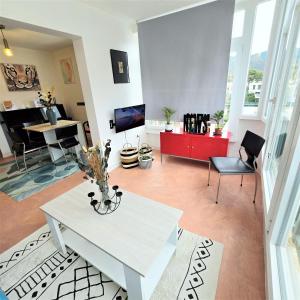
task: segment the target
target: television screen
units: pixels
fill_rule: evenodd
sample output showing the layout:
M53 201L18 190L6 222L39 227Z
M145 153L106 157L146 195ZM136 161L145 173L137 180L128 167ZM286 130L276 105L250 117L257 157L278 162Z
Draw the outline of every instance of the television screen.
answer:
M145 105L143 104L144 105L140 105L128 107L123 108L115 109L115 117L116 131L117 133L137 127L145 125Z

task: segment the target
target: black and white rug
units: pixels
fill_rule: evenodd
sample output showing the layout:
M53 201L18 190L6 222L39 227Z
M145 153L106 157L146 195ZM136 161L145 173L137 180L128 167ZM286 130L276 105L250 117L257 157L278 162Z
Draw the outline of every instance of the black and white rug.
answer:
M10 300L21 299L64 300L71 299L82 300L89 299L112 300L127 300L127 293L107 277L84 260L76 253L69 248L66 255L60 253L53 244L49 229L46 225L16 245L0 255L0 286ZM223 251L223 245L219 243L184 230L180 229L177 249L155 290L150 300L171 300L180 299L188 300L193 299L210 300L215 298L216 289Z

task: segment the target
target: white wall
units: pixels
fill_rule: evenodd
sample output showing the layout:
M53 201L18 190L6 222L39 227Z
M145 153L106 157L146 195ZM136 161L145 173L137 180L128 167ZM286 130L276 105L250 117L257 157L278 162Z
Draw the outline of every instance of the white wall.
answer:
M40 31L56 31L74 37L74 48L81 81L84 99L86 103L87 115L91 126L93 143L97 142L100 138L104 140L108 138L112 139L112 150L110 162L110 168L119 165L118 153L124 142L124 137L122 133L116 134L109 127L109 121L113 116L113 108L142 103L139 56L137 34L132 31L133 22L114 17L78 2L72 1L52 1L48 0L40 1L25 1L1 0L0 7L0 16L11 20L2 20L2 24L13 20L24 22L23 27ZM130 84L114 84L113 81L109 49L128 51L129 62ZM141 128L129 132L128 137L129 141L136 141L136 133L141 132ZM45 16L45 12L49 12L49 16Z
M50 87L55 87L55 92L59 94L56 95L59 100L61 98L61 94L59 89L57 89L58 85L58 82L55 69L54 67L52 53L47 51L35 50L25 48L13 47L14 56L10 57L7 57L3 55L0 56L0 63L23 64L30 64L35 65L39 78L42 90L46 90L52 88ZM3 74L0 71L0 97L1 111L2 109L2 104L4 100L12 100L16 108L33 107L33 100L37 99L37 91L17 91L13 92L8 90Z
M53 52L52 55L54 62L54 68L56 73L57 79L57 89L60 91L67 115L71 116L75 120L86 121L87 119L86 111L84 106L77 106L77 102L81 102L85 100L83 96L80 79L74 51L73 46L61 49L60 49ZM65 84L64 81L61 69L60 60L67 58L71 58L73 68L74 76L74 83L69 84Z

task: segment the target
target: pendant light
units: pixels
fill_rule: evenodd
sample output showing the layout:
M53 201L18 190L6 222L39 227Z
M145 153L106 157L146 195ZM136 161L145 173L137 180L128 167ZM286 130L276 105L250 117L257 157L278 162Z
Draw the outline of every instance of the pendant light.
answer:
M4 55L9 57L13 56L13 53L8 44L7 40L5 38L3 31L5 28L5 26L0 24L0 28L2 35L4 47L3 52Z

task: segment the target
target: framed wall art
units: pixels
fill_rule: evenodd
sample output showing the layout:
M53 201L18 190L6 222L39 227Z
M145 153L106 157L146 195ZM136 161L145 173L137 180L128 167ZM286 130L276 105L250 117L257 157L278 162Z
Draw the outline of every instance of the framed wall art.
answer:
M69 58L62 59L61 58L60 63L63 79L65 84L74 84L75 82L75 78L73 66L72 61L72 60L69 56Z
M129 74L128 57L127 52L116 50L111 49L110 51L112 67L114 82L115 83L129 83L130 81Z
M41 90L40 82L38 76L35 65L21 64L17 64L1 63L0 66L5 80L9 91L37 91Z

